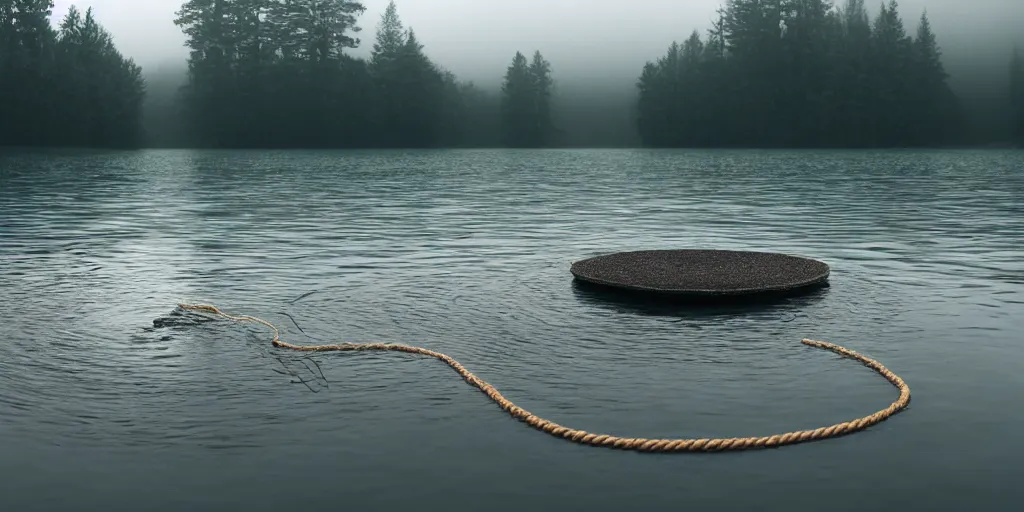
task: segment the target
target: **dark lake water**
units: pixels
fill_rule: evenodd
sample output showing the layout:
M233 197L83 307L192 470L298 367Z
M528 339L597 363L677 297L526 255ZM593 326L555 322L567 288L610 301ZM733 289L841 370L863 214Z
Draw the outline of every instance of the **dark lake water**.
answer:
M20 153L0 155L0 510L854 510L1011 510L1020 507L1024 429L1024 152L723 152L566 151L346 152L208 152L186 151ZM684 309L608 302L572 285L570 262L614 250L682 247L781 251L821 259L832 266L831 286L817 294L760 307ZM736 453L656 455L586 447L554 438L513 420L438 361L397 354L322 354L309 358L273 349L266 328L177 314L177 302L201 302L268 319L293 343L387 340L424 346L452 355L523 408L567 426L630 437L713 437L764 435L825 425L869 414L895 400L896 389L862 365L798 343L804 337L828 340L875 357L906 380L914 393L910 408L886 422L852 436L772 450Z

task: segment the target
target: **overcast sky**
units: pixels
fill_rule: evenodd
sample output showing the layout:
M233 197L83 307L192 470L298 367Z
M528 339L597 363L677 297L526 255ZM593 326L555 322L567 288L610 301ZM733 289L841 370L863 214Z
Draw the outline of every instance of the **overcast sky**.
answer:
M407 27L412 26L432 59L462 77L484 83L498 79L517 50L527 53L539 48L552 63L557 77L623 79L636 77L645 61L659 57L672 40L682 40L695 28L705 31L722 0L397 0L400 15ZM172 21L183 0L56 0L55 17L61 17L69 4L94 8L98 20L112 33L120 50L150 70L182 66L187 55L182 34ZM941 45L951 59L970 59L978 38L1008 46L1010 38L1024 36L1024 0L901 0L901 11L909 30L913 30L923 9L927 8ZM360 22L362 46L353 53L365 54L372 43L375 26L388 0L363 0L367 9ZM876 9L881 0L867 0L868 5Z

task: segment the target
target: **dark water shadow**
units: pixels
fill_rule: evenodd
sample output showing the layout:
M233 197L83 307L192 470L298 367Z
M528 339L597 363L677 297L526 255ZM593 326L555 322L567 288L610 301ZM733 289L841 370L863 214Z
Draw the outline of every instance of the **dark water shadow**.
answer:
M281 368L272 368L272 371L290 378L291 384L302 384L312 392L316 393L325 389L330 389L330 385L318 361L306 353L298 353L275 349L268 343L265 335L247 332L245 336L248 345L258 351L262 357L271 358L279 364ZM143 334L132 337L136 343L147 343L158 339L163 342L168 342L185 335L188 331L213 322L224 322L224 319L202 312L184 309L178 306L171 312L153 320L153 326L140 328ZM284 313L307 338L317 340L305 332L292 315ZM160 333L166 331L165 335Z
M589 306L612 310L616 312L650 316L673 317L679 319L755 313L798 311L821 301L827 296L830 286L827 281L815 285L792 290L767 292L738 296L703 296L660 294L612 288L575 279L571 282L573 293L579 301Z

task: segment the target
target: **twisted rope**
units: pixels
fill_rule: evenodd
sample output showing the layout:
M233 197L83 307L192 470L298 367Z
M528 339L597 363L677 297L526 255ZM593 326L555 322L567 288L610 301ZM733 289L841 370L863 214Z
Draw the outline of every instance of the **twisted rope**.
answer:
M626 438L571 429L535 415L515 405L490 384L479 378L450 356L424 348L399 344L381 343L348 343L308 346L295 345L280 340L278 329L271 323L256 317L230 315L211 305L195 304L178 304L182 309L205 312L235 321L261 323L274 331L272 346L306 352L347 351L396 351L436 358L447 364L471 385L479 389L510 415L532 427L554 436L588 445L647 452L731 451L775 447L836 437L862 430L881 422L905 408L910 402L910 389L902 379L875 360L838 345L822 341L803 339L803 344L832 351L842 356L857 360L875 371L900 390L899 398L886 408L864 417L820 428L759 437L700 439L662 439Z

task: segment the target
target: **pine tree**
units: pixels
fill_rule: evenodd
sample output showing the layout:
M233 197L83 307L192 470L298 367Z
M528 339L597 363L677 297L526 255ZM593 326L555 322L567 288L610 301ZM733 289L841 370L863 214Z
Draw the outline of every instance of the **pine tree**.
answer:
M661 94L664 88L660 82L661 72L660 67L654 63L648 61L644 67L636 85L638 92L636 115L637 130L644 145L654 147L663 147L668 145L662 136L663 128L667 125L662 107Z
M553 81L550 64L539 51L535 51L531 62L521 52L517 52L506 72L502 89L501 107L502 131L505 143L513 147L544 147L552 143L554 128L552 124L551 103Z
M228 39L233 42L234 52L231 66L234 86L231 100L234 122L233 135L238 139L249 139L260 136L263 130L259 123L267 114L266 110L274 95L270 81L271 67L277 59L280 46L275 37L273 10L277 0L234 0L227 7L229 32Z
M435 142L442 147L459 147L467 135L463 130L466 126L467 109L466 100L461 93L460 85L456 76L452 72L438 68L442 78L438 120L438 131Z
M920 18L916 39L913 44L916 76L922 87L937 88L944 84L948 76L941 60L941 53L935 36L931 29L931 25L926 12Z
M229 38L229 29L224 22L228 14L230 0L187 0L176 13L175 25L181 27L187 38L186 45L191 50L190 63L195 67L212 60L214 64L220 65L229 58L233 51Z
M726 46L727 43L725 25L725 9L719 8L716 12L718 18L712 23L712 27L708 31L706 59L719 60L725 59L727 55Z
M736 66L735 80L736 108L745 113L745 123L740 127L736 127L739 143L745 145L778 145L787 131L779 127L780 113L780 96L787 87L781 82L788 77L788 67L787 56L784 51L784 34L780 28L786 13L784 0L730 0L726 3L724 25L728 51Z
M0 5L0 145L116 147L135 147L142 141L141 105L145 90L140 68L117 51L108 32L98 24L90 9L84 15L72 6L60 24L59 33L48 22L53 4L47 0L1 0Z
M376 41L373 46L371 54L371 61L375 67L385 66L387 62L396 58L406 45L406 32L398 15L396 3L392 0L385 9L377 28Z
M233 58L236 53L232 38L231 0L187 0L176 13L175 24L181 28L186 36L186 46L190 49L189 68L189 82L184 91L185 110L190 122L198 131L198 138L214 146L233 145L239 140L236 132L239 126L233 104L236 98Z
M103 146L136 145L141 142L141 106L144 88L140 69L130 61L123 58L114 46L110 34L97 23L90 7L83 16L72 6L60 24L55 56L57 75L61 90L52 98L65 120L51 132L59 145L70 146Z
M55 114L49 104L47 84L52 83L52 54L55 41L55 34L48 21L54 4L49 0L7 0L0 4L0 102L4 103L0 111L0 145L34 145L46 142L48 121Z
M835 9L829 0L727 0L703 45L695 33L682 45L673 43L663 57L645 65L638 81L637 125L643 144L654 146L871 146L940 145L958 140L960 121L959 105L946 80L938 44L925 15L914 39L907 36L895 0L884 4L871 24L863 0L846 0L841 9Z
M348 33L361 31L356 23L357 17L365 11L365 7L360 2L349 0L302 0L298 5L299 26L303 28L308 37L304 50L311 60L318 62L338 59L345 49L357 47L360 41Z
M423 147L461 143L459 138L479 135L466 127L484 96L443 71L428 58L415 32L402 26L394 1L384 11L369 60L346 55L345 49L357 46L355 16L363 11L362 4L349 0L186 0L175 19L185 34L190 51L189 81L182 94L189 116L187 122L206 145L219 147ZM497 115L489 114L488 121L495 125Z
M846 0L844 7L839 10L840 32L835 35L837 49L829 88L835 92L836 106L834 111L835 119L842 124L833 123L831 138L836 145L860 147L872 144L873 123L872 72L870 68L871 54L871 22L863 0Z
M780 5L782 12L779 37L782 55L778 60L777 76L773 80L777 88L776 106L773 124L778 132L778 144L789 146L799 144L815 147L827 144L828 119L832 117L831 110L836 99L828 85L836 50L833 37L834 21L830 2L826 0L788 0Z
M377 92L376 104L378 112L376 132L382 145L402 147L431 147L441 136L442 116L445 100L445 87L443 75L424 53L424 48L412 28L405 29L398 13L396 3L391 1L381 16L371 54L370 65Z
M403 119L403 134L400 140L403 147L431 147L435 145L441 126L441 118L444 101L444 76L423 52L423 48L411 27L407 32L405 42L397 60L399 75L400 104L405 107L400 115Z
M722 136L727 130L723 127L728 121L727 99L719 88L727 85L727 57L722 53L723 41L717 41L717 31L713 28L706 44L695 30L682 45L672 42L665 55L653 63L647 63L638 84L640 96L637 106L639 129L646 144L657 147L689 147L726 144Z
M957 103L947 83L948 76L941 59L941 53L926 12L921 15L916 36L913 45L913 65L910 71L912 78L912 93L910 106L913 110L913 124L912 131L914 138L911 142L915 145L940 145L950 142L958 135L960 122Z
M844 35L856 42L865 42L869 39L871 30L869 17L866 8L864 0L846 0L845 5L839 9L839 14L842 24Z
M553 81L551 64L543 56L540 51L535 51L529 68L533 89L533 104L532 108L534 119L534 127L533 144L537 146L545 146L551 143L553 132L551 113L551 101Z
M400 60L406 48L407 33L399 17L395 1L391 1L382 14L377 26L376 39L371 52L370 67L376 95L374 101L376 111L374 133L384 146L403 146L407 130L403 125L404 107L403 97L406 84L400 68Z
M236 0L232 10L237 21L235 25L232 37L235 41L238 54L237 56L239 63L252 69L257 69L261 66L269 63L275 58L278 47L274 44L273 7L279 3L275 0Z
M678 93L679 97L677 114L682 130L682 143L689 147L704 145L708 143L704 129L712 112L708 109L706 75L705 68L707 53L705 44L702 40L699 33L695 30L681 46L678 61Z
M717 12L718 17L713 23L708 32L703 59L700 66L701 72L699 99L702 105L703 123L699 128L702 135L699 145L706 146L726 146L730 145L732 131L728 126L728 120L734 116L735 104L733 91L738 81L732 78L733 67L727 51L727 34L725 30L725 9L719 8Z
M260 33L267 35L266 42L273 42L267 47L271 52L279 50L285 59L297 59L320 63L339 60L347 48L356 48L361 41L353 35L361 31L356 19L366 10L362 3L352 0L227 0L233 4L233 18L243 26L251 27L264 24L268 27ZM250 35L242 40L253 40Z
M506 144L513 147L532 147L537 145L534 129L536 125L532 108L534 104L533 79L527 58L520 52L516 52L511 65L507 68L502 87L502 101L501 105L503 133Z
M910 107L912 85L906 70L911 68L913 61L913 52L912 41L907 35L898 11L898 4L896 0L890 0L889 5L883 5L875 20L872 35L871 61L874 78L872 89L874 93L872 112L874 120L873 130L875 134L874 144L886 147L909 145L913 112Z

